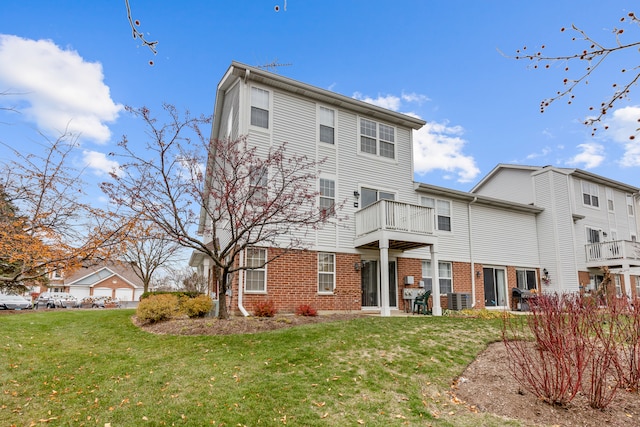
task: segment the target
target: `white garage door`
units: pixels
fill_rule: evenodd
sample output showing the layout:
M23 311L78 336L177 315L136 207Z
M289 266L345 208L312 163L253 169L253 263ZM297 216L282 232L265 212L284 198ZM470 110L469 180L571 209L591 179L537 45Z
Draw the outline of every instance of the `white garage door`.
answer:
M90 295L90 288L88 287L71 287L69 293L70 293L74 296L79 299L81 299Z
M94 288L93 295L96 296L103 296L112 297L112 289L108 288Z
M133 294L133 290L130 288L119 288L117 289L116 290L116 298L120 300L121 301L132 301Z

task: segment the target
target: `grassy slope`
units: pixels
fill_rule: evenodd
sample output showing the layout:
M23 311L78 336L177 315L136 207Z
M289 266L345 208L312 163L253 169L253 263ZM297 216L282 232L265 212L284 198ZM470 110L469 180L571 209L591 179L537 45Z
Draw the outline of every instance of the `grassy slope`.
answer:
M154 336L138 329L130 322L131 310L62 310L0 316L0 335L3 341L0 359L0 419L7 425L36 425L49 420L51 425L104 425L109 422L111 426L162 425L194 426L351 425L387 426L394 425L429 425L450 426L505 425L505 421L469 411L466 406L453 403L447 393L451 382L487 343L499 338L499 320L424 317L394 318L368 318L347 322L317 324L253 335L235 336Z

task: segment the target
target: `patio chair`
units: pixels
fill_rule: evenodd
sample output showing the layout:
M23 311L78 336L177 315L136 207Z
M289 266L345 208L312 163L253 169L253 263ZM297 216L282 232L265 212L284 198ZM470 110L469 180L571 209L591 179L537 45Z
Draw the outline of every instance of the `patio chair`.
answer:
M415 298L413 303L413 307L412 314L418 311L418 313L426 314L430 313L429 302L428 302L432 292L431 290L427 290L421 295Z

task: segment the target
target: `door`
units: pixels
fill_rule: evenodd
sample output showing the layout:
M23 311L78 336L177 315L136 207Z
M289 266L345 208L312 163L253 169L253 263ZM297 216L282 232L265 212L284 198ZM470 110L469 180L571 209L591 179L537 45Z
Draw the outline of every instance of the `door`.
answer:
M361 269L362 307L372 308L376 308L380 307L381 282L379 279L378 260L365 260ZM389 306L392 308L397 308L397 284L396 261L389 261Z
M389 264L389 304L390 308L397 308L398 305L397 300L397 290L396 267L396 261L390 261Z
M483 268L484 288L485 307L502 307L507 306L506 275L504 269L498 268Z
M379 288L378 273L378 262L374 260L367 260L363 262L361 270L362 303L361 301L362 308L369 307L379 307L379 296L378 292Z

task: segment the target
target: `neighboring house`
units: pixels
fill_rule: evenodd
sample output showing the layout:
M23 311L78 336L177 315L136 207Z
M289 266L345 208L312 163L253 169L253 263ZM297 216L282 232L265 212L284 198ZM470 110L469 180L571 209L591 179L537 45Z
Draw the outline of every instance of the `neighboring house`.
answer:
M526 204L531 204L544 209L537 217L536 226L538 241L540 264L547 273L541 290L545 292L573 292L594 290L604 277L602 267L608 267L615 283L617 295L631 298L640 297L640 246L637 242L638 232L637 203L639 188L581 170L548 166L542 167L499 164L470 191L475 194L507 199Z
M236 274L232 277L231 310L249 313L258 301L272 300L280 311L293 311L302 303L320 310L375 310L386 316L394 309L405 310L418 289L432 289L433 314L440 315L443 307L462 308L514 308L512 288L541 291L578 291L578 270L582 281L597 281L600 258L584 259L582 265L575 260L589 253L587 243L595 244L594 256L609 250L629 251L637 229L635 216L619 214L618 209L626 209L639 189L576 170L499 166L469 193L413 182L413 133L426 122L234 61L217 86L211 138L236 138L246 134L249 144L264 148L288 142L289 154L304 154L316 160L325 159L317 184L319 203L347 201L341 213L349 219L308 232L309 248L290 252L261 268ZM599 220L590 220L594 206L575 207L584 195L573 188L588 177L602 193L602 201L612 190L615 215L605 211ZM243 263L281 253L278 247L256 247L245 251ZM211 264L202 254L194 253L189 263L212 281ZM546 180L552 177L558 181L564 175L566 190L543 191ZM584 228L579 239L575 226L579 222L599 231L598 240ZM607 236L621 245L598 246ZM575 284L565 280L567 269L572 270ZM611 266L623 269L636 264L622 262ZM570 223L558 228L559 218ZM211 235L203 235L204 242L211 243ZM200 232L208 228L201 218ZM572 207L559 209L573 199ZM210 292L219 292L214 281ZM587 185L590 198L594 191Z
M143 292L143 283L135 274L131 266L125 262L118 262L102 261L84 266L67 276L58 272L55 277L51 277L48 289L50 291L68 292L80 299L91 296L106 296L117 298L121 301L138 301Z

